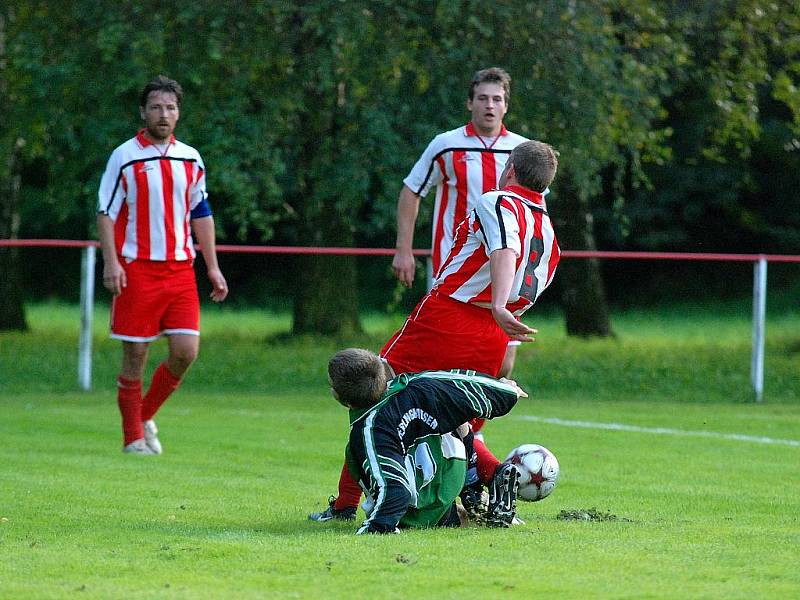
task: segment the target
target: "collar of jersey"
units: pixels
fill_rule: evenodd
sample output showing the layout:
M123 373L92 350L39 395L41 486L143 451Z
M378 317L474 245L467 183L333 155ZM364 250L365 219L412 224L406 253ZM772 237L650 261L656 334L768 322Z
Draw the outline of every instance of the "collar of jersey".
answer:
M387 389L377 403L371 407L363 408L351 408L349 411L349 418L351 426L356 422L370 413L375 411L386 403L392 397L405 388L411 380L416 378L419 374L412 374L402 373L387 383Z
M470 120L467 124L465 128L465 135L468 137L475 137L480 136L474 128L474 124ZM501 124L500 136L504 136L508 134L508 132L504 124Z
M513 185L508 185L503 188L503 191L509 191L520 196L531 203L540 207L544 208L545 204L543 194L532 190L523 186Z
M138 142L142 148L149 146L156 146L153 142L149 140L145 137L145 128L141 128L137 133L136 138ZM169 145L175 144L176 140L174 134L170 136Z

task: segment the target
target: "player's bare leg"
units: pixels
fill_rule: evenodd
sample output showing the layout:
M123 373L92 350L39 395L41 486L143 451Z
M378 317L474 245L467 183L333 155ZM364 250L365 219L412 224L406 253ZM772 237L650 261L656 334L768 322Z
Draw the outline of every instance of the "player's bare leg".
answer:
M168 337L169 353L166 363L167 367L172 374L179 379L182 379L186 372L198 356L199 348L199 336L195 335L179 334L173 334Z
M497 377L502 379L502 377L509 378L514 368L517 350L518 345L514 344L515 345L508 345L499 371Z
M149 343L145 342L136 342L122 341L123 354L122 361L122 367L119 375L130 380L141 380L148 354L149 347Z

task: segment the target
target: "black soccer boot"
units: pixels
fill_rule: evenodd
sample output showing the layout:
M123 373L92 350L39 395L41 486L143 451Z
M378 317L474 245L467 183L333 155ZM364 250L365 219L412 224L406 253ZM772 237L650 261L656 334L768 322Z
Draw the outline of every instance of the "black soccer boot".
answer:
M471 522L476 523L481 523L485 521L487 506L484 500L483 486L479 480L478 482L465 486L459 494L462 504Z
M497 468L489 487L489 503L486 515L486 526L507 528L512 524L516 515L516 501L519 484L518 477L519 473L513 464L501 464Z
M336 499L334 496L330 496L329 501L329 506L323 511L311 513L308 517L308 519L316 522L326 522L333 519L351 521L355 519L357 509L354 507L347 507L340 510L335 508L334 506Z

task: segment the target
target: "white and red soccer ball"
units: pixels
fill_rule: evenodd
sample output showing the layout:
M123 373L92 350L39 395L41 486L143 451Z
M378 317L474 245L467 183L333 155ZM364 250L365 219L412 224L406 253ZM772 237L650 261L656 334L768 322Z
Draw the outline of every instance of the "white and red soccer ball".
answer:
M545 447L535 444L524 444L511 451L505 462L513 464L520 473L518 497L524 500L537 501L547 497L555 487L559 476L559 464L555 456Z

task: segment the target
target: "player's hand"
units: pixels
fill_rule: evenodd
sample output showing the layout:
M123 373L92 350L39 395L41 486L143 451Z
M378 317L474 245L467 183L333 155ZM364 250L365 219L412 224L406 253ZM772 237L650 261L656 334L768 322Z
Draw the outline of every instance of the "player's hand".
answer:
M103 275L103 286L110 291L114 296L118 296L127 285L127 279L126 274L119 262L115 261L112 263L104 262Z
M516 381L508 379L504 377L499 379L499 381L511 386L515 389L518 398L522 397L526 398L530 396L526 392L521 388L520 388Z
M392 269L395 276L403 286L410 288L413 282L416 270L416 262L412 252L409 251L397 250L393 258L392 265Z
M492 312L494 319L503 330L508 335L511 340L522 342L531 342L535 339L529 335L538 333L538 330L529 327L517 319L507 308L503 307L497 308L493 307Z
M219 269L210 269L208 272L208 278L212 285L212 290L209 297L215 302L220 302L224 301L228 294L228 288L226 280Z

